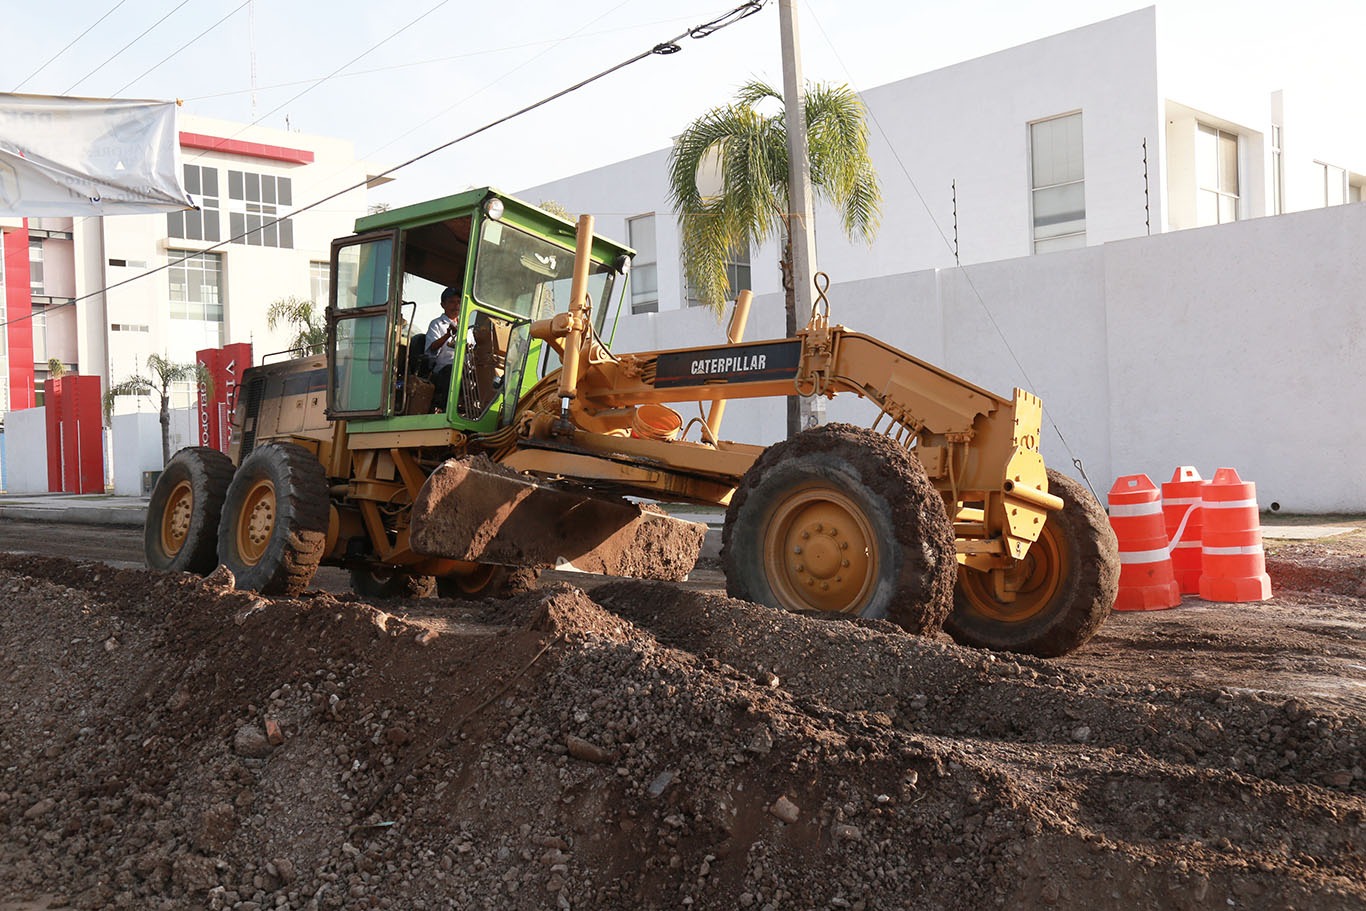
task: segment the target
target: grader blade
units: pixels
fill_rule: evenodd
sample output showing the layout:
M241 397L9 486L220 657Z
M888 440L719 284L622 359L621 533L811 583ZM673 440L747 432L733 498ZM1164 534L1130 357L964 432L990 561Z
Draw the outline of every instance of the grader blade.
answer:
M586 572L681 582L694 567L706 530L705 526L645 510L622 499L550 486L481 459L449 459L428 477L418 493L412 512L409 541L413 550L422 555L473 562L544 568L568 564Z

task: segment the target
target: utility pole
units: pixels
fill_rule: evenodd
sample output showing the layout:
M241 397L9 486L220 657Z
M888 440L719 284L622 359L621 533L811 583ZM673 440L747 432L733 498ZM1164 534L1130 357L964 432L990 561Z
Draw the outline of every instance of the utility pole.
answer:
M809 156L805 119L799 33L795 0L779 0L780 33L782 54L785 114L789 160L789 193L788 232L792 248L792 279L795 291L795 313L788 314L787 336L791 337L796 332L797 314L809 315L813 302L814 225ZM808 399L799 399L801 415L799 426L805 428L807 424ZM789 397L789 415L794 411L793 397Z

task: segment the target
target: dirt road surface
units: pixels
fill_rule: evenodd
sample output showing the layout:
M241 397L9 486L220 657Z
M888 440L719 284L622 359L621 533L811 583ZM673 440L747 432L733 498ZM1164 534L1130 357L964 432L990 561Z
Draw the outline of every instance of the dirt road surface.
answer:
M0 907L213 909L450 908L1149 908L1366 908L1366 532L1268 547L1275 597L1264 604L1216 605L1189 598L1174 611L1114 615L1085 649L1044 662L910 636L885 624L807 619L723 598L715 571L678 586L559 576L508 602L362 601L338 574L298 599L264 598L217 581L142 572L137 532L18 527L0 522L0 673Z

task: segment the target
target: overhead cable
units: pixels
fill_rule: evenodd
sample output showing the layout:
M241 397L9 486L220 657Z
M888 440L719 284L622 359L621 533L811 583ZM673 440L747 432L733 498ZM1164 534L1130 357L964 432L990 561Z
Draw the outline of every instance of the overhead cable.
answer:
M191 0L183 0L179 4L155 22L136 37L64 91L63 94L69 94L84 81L92 76L122 54L130 47L136 43L186 5Z
M73 46L82 38L128 1L120 0L115 5L89 26L64 47L31 73L14 88L11 92L16 93L33 78Z
M759 11L766 5L767 0L749 0L722 16L689 30L583 80L411 158L380 173L343 188L314 202L264 223L259 228L243 232L132 277L61 303L48 306L44 312L50 313L149 277L205 253L214 251L291 217L311 210L409 166L434 154L555 101L626 67L654 55L670 54L682 49L678 43L686 38L702 39ZM33 313L0 322L0 327L33 319Z
M169 55L115 91L113 95L119 95L148 75L178 55L222 24L249 4L252 0L244 0L238 6Z

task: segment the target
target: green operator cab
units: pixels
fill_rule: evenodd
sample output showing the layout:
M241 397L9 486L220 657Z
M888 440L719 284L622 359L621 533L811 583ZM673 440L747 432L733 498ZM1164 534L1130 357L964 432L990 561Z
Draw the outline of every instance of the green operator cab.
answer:
M331 297L327 311L328 380L327 417L347 420L352 432L421 431L450 427L466 433L488 433L511 422L520 396L560 363L557 352L530 335L530 323L567 309L573 270L575 227L572 223L488 187L372 215L357 220L356 234L332 243ZM594 236L587 296L596 333L603 336L609 310L619 313L633 250ZM441 296L445 288L459 289L460 303L449 371L437 370L427 342L428 323L442 315ZM433 378L446 388L433 389Z

